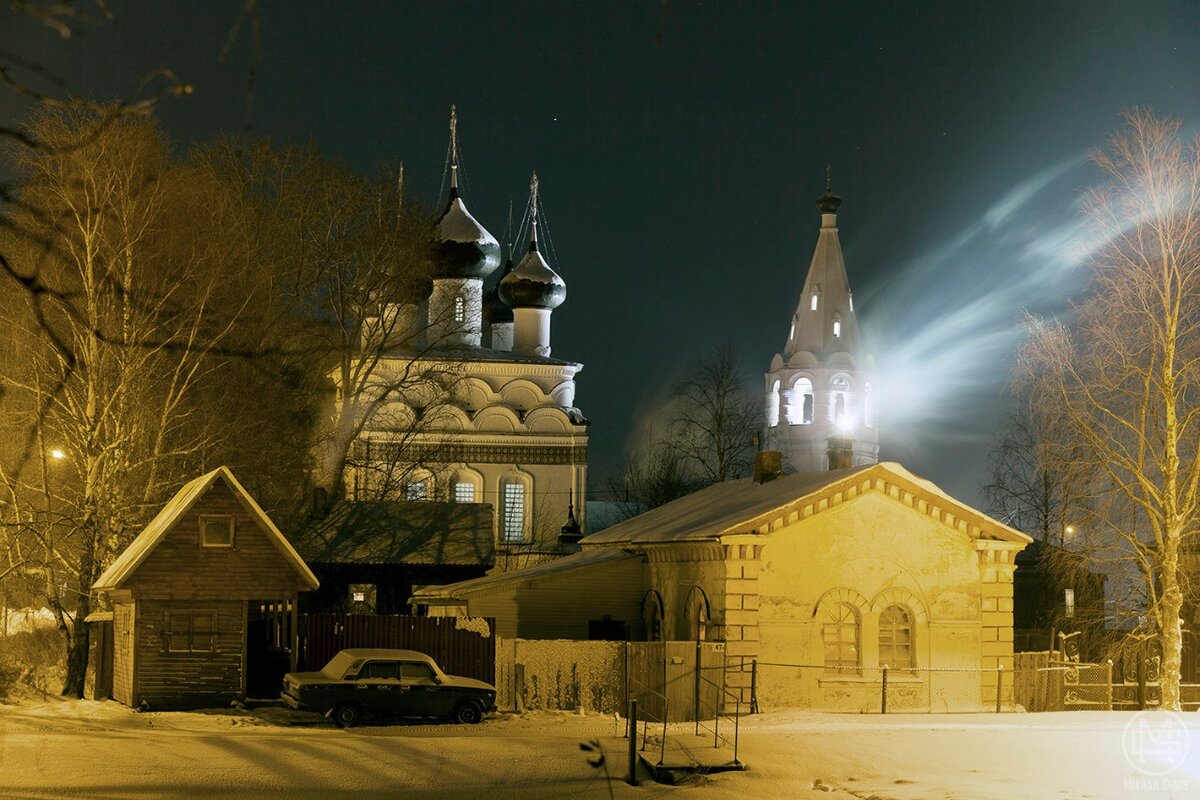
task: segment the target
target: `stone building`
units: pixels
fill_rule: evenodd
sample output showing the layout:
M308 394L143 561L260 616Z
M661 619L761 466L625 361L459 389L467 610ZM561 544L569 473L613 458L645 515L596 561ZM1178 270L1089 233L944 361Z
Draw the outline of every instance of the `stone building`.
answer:
M370 417L354 442L345 481L351 500L430 501L489 504L494 510L495 564L502 569L534 563L572 551L584 523L589 422L575 404L575 378L584 365L552 356L551 316L566 297L566 283L549 265L538 241L539 209L536 173L530 188L528 250L514 268L510 242L508 267L497 276L501 250L495 238L472 216L459 189L456 122L452 116L450 197L438 224L437 269L427 301L421 308L380 302L379 315L401 315L401 324L364 320L365 338L375 329L420 331L402 347L385 350L376 366L378 391L401 385L412 387L395 393ZM385 486L386 475L403 475L400 481ZM410 376L438 376L421 385ZM490 320L485 331L485 304Z
M878 461L877 390L873 376L874 361L863 347L839 238L836 215L842 201L828 186L816 203L822 215L818 238L783 350L774 356L765 377L765 449L781 451L786 470L800 472L826 469L830 437L837 437L838 447L845 450L846 466L869 464Z

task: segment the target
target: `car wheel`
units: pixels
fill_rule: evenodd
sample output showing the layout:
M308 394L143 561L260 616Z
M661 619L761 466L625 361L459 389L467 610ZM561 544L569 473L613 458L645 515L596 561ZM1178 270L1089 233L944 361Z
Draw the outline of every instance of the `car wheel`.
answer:
M348 728L353 727L358 724L361 719L361 710L359 706L353 703L342 703L334 708L332 714L332 719L337 726L343 728Z
M465 702L456 707L455 712L455 720L460 723L477 724L481 722L483 715L482 710L478 704L473 702Z

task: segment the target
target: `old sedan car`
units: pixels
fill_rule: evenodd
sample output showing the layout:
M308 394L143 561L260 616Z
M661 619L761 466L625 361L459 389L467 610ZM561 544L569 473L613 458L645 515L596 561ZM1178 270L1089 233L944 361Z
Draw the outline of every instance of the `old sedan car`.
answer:
M347 649L339 652L318 672L287 673L284 678L283 702L294 709L313 711L325 714L341 727L353 727L365 717L423 717L446 718L465 723L479 723L485 713L496 709L496 688L482 681L445 674L428 655L416 651L388 649Z

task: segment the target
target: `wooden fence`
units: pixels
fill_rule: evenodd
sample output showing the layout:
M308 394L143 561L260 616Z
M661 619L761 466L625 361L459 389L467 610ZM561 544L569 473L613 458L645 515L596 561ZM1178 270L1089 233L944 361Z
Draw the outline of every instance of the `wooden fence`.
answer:
M354 648L390 648L415 650L431 656L446 673L496 683L496 639L494 635L494 620L489 618L429 617L390 615L314 613L299 615L299 671L318 670L340 650Z

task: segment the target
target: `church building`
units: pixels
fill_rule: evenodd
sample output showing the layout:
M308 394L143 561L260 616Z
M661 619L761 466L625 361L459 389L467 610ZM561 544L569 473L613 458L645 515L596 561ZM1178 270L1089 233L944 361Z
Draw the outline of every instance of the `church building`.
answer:
M422 308L381 301L378 319L363 321L364 338L377 329L406 332L402 346L383 349L377 367L379 391L393 394L367 421L355 442L346 482L352 497L396 501L490 504L494 511L495 564L503 569L537 562L575 549L583 525L589 423L575 404L575 378L584 365L552 356L551 315L566 299L566 284L548 262L540 244L538 182L534 173L530 192L528 250L514 267L510 241L508 266L498 275L501 251L498 241L470 212L460 190L456 116L452 110L449 201L437 224L436 268L429 297ZM380 487L383 476L403 475L397 484Z
M1013 638L1012 583L1016 557L1030 537L970 507L896 463L879 462L871 359L863 351L838 237L837 216L840 200L828 187L817 203L821 220L816 246L783 352L775 356L766 377L766 451L759 453L754 476L715 484L582 539L580 553L520 570L417 591L412 603L431 614L494 616L499 635L527 638L612 638L619 631L633 639L720 641L728 661L727 687L749 702L752 691L760 702L853 710L877 708L882 670L888 666L898 708L989 709L1012 698ZM772 678L756 685L753 664L772 668Z

